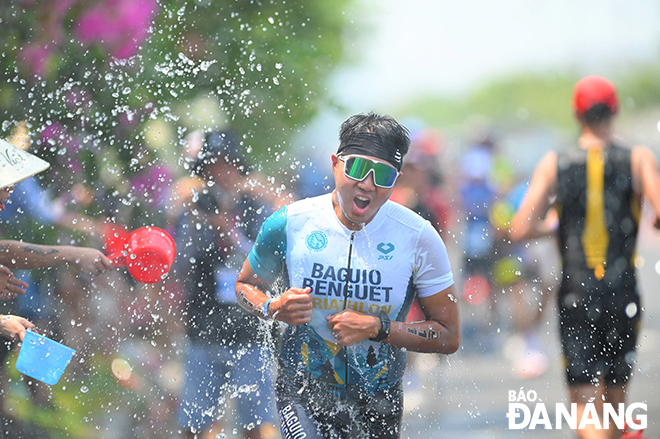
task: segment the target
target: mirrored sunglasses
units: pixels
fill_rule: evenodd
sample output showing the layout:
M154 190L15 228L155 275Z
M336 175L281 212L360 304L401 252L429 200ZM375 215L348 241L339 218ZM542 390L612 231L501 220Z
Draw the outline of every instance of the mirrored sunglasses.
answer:
M373 171L375 185L384 188L391 188L395 183L399 173L397 169L388 164L357 156L340 157L340 159L345 161L344 173L348 177L357 181L362 181Z

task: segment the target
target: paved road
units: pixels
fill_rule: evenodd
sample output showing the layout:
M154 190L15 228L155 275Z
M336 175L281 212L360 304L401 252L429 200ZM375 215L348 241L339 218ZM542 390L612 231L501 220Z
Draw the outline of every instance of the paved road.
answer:
M506 330L493 328L493 336L488 343L476 347L474 340L468 337L460 351L452 356L417 355L409 368L415 372L406 376L406 407L403 437L418 438L456 438L467 439L508 438L571 439L576 436L569 430L510 430L505 414L508 409L508 391L523 388L535 391L540 399L546 403L549 413L556 403L568 404L566 388L559 361L559 346L556 331L556 314L553 310L540 334L540 341L550 360L547 371L539 377L524 379L516 375L510 348L512 340ZM660 283L660 236L651 235L641 241L639 250L643 263L639 270L644 306L644 316L636 369L630 388L628 402L642 402L648 405L648 427L645 433L647 439L660 439L660 299L657 295L657 287ZM463 316L469 327L469 309L464 309Z

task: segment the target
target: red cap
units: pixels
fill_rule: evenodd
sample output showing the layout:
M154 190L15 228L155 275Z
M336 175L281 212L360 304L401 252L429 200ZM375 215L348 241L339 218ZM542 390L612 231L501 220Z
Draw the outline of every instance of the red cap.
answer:
M584 78L577 82L574 88L573 101L573 107L575 112L579 117L594 106L600 104L604 104L608 106L612 112L612 114L616 114L618 107L618 101L615 86L608 80L600 76L592 75Z

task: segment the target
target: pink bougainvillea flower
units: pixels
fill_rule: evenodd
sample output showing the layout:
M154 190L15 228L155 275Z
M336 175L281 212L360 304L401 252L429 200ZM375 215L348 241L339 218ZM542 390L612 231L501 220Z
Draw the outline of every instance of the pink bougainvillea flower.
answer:
M73 87L64 94L65 98L65 102L68 108L73 110L79 107L85 108L88 103L89 103L91 99L90 92L80 87Z
M29 43L20 50L19 58L20 62L31 74L42 78L46 76L48 72L48 65L51 59L53 52L48 43L33 42L35 43Z
M41 138L43 143L49 145L57 147L58 149L64 146L69 154L73 156L77 156L82 147L81 141L78 137L70 135L67 131L66 127L60 122L53 122L45 127L41 132Z
M75 28L76 33L81 42L88 44L100 43L105 46L112 57L119 59L126 59L136 55L141 44L147 39L152 21L156 14L158 7L157 0L105 0L82 14Z
M64 26L65 17L71 10L75 8L77 3L84 3L85 0L48 0L41 1L31 7L38 8L49 12L41 14L39 21L43 27L42 31L45 33L45 37L57 44L61 42L65 38L68 33L68 26Z
M54 122L44 128L41 132L42 141L45 143L60 142L64 134L65 130L64 126L58 122Z
M173 181L173 176L171 171L165 165L156 164L143 171L131 180L131 192L140 197L147 195L149 204L154 207L162 208L168 200L171 185Z

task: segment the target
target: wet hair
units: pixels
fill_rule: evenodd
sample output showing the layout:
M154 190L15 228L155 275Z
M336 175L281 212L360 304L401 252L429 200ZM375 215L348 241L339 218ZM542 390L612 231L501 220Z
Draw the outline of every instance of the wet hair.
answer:
M610 121L614 114L611 108L606 104L596 104L583 113L580 117L588 127L589 126L599 125L606 122Z
M367 114L359 114L352 116L342 123L339 136L340 144L336 154L341 155L358 154L376 157L386 161L401 171L403 158L410 148L410 132L389 115Z

